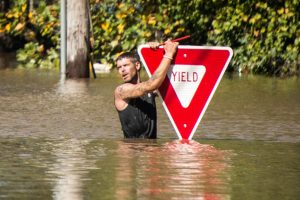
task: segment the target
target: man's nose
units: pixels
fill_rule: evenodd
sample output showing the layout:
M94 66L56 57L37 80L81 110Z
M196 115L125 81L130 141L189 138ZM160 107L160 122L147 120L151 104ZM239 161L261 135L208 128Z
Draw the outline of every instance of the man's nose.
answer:
M125 67L123 65L121 68L121 72L124 72L125 71Z

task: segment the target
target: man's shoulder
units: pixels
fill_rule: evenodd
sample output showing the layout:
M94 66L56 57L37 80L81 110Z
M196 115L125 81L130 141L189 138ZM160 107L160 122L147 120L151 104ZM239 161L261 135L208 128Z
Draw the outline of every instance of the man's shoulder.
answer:
M121 84L117 86L116 85L115 92L116 90L121 91L125 88L128 88L133 87L137 84L129 83L123 83Z
M125 98L123 97L125 96L124 93L125 89L126 91L127 83L124 83L119 85L115 88L114 95L114 102L115 106L118 111L124 110L127 106L128 104L128 100Z
M129 86L133 84L130 83L123 83L119 85L115 88L115 92L114 90L115 95L118 94L119 94L125 91L126 88L131 87Z

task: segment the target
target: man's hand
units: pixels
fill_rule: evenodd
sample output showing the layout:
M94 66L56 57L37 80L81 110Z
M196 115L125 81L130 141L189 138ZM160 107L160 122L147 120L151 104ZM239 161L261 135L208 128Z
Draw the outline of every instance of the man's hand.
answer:
M167 41L163 43L164 48L165 52L165 55L169 56L167 57L172 57L172 59L177 50L177 48L179 44L178 42L174 42L169 39ZM159 43L160 42L149 42L148 45L149 45L151 49L155 50L156 49L163 44Z
M150 48L154 50L158 48L160 44L159 42L150 42L147 44L151 47Z
M164 45L165 55L169 57L173 58L173 57L175 54L177 50L177 48L179 44L178 42L172 42L171 40L167 40Z

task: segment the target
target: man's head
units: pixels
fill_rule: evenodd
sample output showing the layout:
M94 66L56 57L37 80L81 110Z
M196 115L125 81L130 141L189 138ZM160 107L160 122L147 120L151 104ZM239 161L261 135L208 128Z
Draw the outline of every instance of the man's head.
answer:
M139 74L140 68L141 70L141 65L138 56L134 53L130 52L127 52L123 53L116 59L117 69L122 78L124 82L129 83L136 83L140 81Z

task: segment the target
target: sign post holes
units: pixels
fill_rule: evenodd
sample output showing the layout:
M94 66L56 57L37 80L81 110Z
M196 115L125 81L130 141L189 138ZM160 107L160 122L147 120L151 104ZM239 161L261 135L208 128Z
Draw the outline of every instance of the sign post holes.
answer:
M163 106L176 132L179 139L186 139L191 140L220 81L232 57L232 49L228 47L187 46L185 45L179 45L178 50L164 81L159 89L159 94L163 102ZM140 45L138 48L138 52L142 62L149 76L152 76L162 59L164 54L164 50L161 46L159 49L153 50L147 45Z

